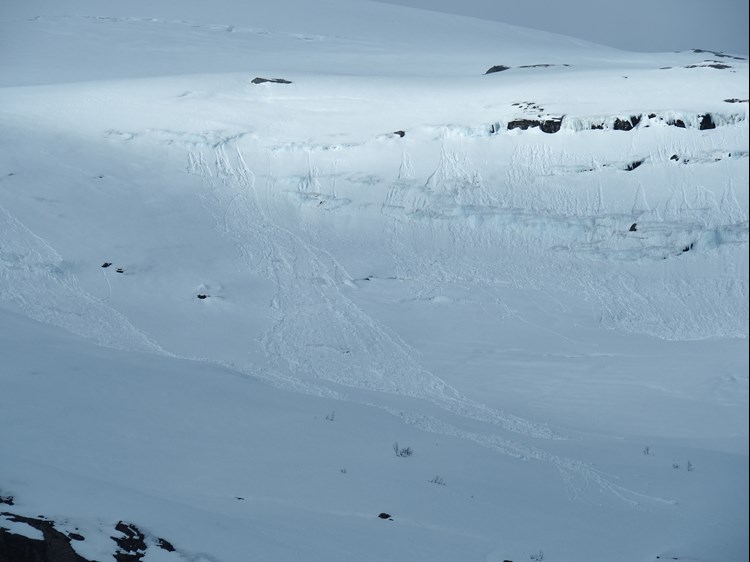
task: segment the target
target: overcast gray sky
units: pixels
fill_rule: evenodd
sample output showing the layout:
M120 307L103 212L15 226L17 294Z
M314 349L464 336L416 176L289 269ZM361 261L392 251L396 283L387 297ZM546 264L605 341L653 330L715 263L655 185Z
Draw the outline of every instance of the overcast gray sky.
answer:
M563 34L631 51L670 51L694 48L723 51L738 54L748 54L748 0L493 0L377 0L383 2L489 19Z

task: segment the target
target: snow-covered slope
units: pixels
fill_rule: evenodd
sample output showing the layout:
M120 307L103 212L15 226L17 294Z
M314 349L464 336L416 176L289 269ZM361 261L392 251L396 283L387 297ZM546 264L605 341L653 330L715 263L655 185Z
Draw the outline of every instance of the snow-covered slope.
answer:
M738 56L707 51L654 54L627 53L533 30L363 1L244 3L123 3L74 1L62 5L33 2L2 9L0 21L4 71L0 83L0 559L36 543L52 549L50 520L85 560L106 560L145 548L144 560L491 560L742 560L748 556L748 351L748 65Z

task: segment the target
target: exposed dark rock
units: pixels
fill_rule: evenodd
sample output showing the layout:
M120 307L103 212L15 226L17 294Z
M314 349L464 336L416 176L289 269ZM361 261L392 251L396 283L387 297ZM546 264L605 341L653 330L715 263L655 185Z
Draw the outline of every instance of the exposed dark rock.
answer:
M691 242L690 244L686 246L682 249L682 253L688 252L694 248L694 243Z
M692 53L706 53L711 54L717 57L728 58L736 60L748 60L742 57L731 55L721 52L707 50L699 49L692 49Z
M377 516L381 519L385 519L392 520L392 516L387 513L383 512L384 513L381 513Z
M253 84L271 83L286 84L291 84L291 81L279 78L275 78L269 79L260 77L256 77L250 82Z
M562 117L560 118L555 118L542 121L540 127L541 130L546 133L555 133L560 130L562 121Z
M507 125L507 129L510 130L517 128L524 130L526 130L531 127L537 127L540 125L540 121L522 119L510 121Z
M0 504L4 504L6 505L13 506L14 504L14 498L11 494L6 496L0 495Z
M394 131L393 135L394 134L402 138L405 136L405 131L401 130L397 130L399 131Z
M656 114L654 113L649 113L648 116L649 119L652 119L656 117Z
M642 116L632 116L628 119L624 119L616 118L613 125L614 130L628 131L632 129L640 123Z
M40 531L43 537L41 540L32 539L0 528L0 562L93 562L77 554L71 545L71 540L84 541L85 537L77 532L70 532L66 535L54 528L54 521L47 520L41 515L37 518L26 517L7 512L0 512L0 515L13 522L24 523ZM134 525L119 521L115 528L122 536L112 537L119 549L114 554L114 559L118 562L141 562L146 553L147 547L144 534ZM170 542L164 539L158 538L155 543L164 550L171 552L176 550Z
M486 71L484 75L494 73L505 71L510 69L511 68L503 65L495 65L497 66L493 66Z
M110 262L105 262L100 266L103 268L107 268L111 266L113 264Z
M637 223L634 223L630 226L629 231L630 232L636 232L637 230Z
M699 127L700 130L712 129L717 128L712 118L711 114L706 114L702 116L701 115L701 119Z
M723 63L713 62L705 62L707 63L700 64L686 65L685 68L712 68L721 70L726 69L733 68L732 66Z
M747 99L729 98L731 99L729 99L722 100L728 103L748 103L749 100Z
M670 120L666 123L670 125L680 128L686 128L684 121L680 119L675 119L677 120Z
M140 562L145 554L147 547L145 540L145 536L135 525L125 523L120 520L114 528L123 535L119 537L111 537L118 546L118 550L114 555L116 562Z
M556 66L555 64L550 64L544 63L542 64L524 65L517 67L520 68L544 68Z
M510 105L518 107L525 112L531 112L538 113L544 111L544 108L537 104L533 102L517 102Z
M679 160L679 156L675 154L673 154L670 158L670 160L674 161L678 161Z
M640 161L635 161L627 165L625 169L627 171L632 171L634 170L643 164L645 160L638 160Z
M603 130L604 128L604 124L602 123L598 123L600 124L595 124L591 125L591 130Z
M10 520L16 522L24 523L40 531L43 536L42 540L31 539L22 535L11 533L0 528L0 562L91 562L77 554L70 545L70 538L54 528L53 522L3 512L1 514Z
M117 268L116 271L118 273L124 273L124 269L122 268Z
M172 544L168 541L167 540L162 538L158 538L157 541L157 546L168 552L173 552L176 550Z
M536 127L540 128L543 132L551 134L559 131L562 123L562 117L558 118L553 118L545 120L539 120L521 119L510 121L507 126L508 130L519 128L522 130L526 130L530 128Z
M203 300L207 298L209 296L205 294L198 294L197 297L198 299Z

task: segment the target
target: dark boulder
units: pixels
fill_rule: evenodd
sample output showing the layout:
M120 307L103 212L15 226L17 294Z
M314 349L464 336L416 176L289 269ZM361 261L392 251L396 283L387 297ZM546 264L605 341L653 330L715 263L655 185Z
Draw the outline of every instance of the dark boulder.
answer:
M118 546L118 551L114 554L116 562L140 562L145 554L147 547L145 540L145 536L135 525L125 523L121 521L114 528L123 535L118 537L111 537Z
M639 124L643 116L632 116L628 119L624 119L616 118L613 125L613 130L630 131Z
M714 129L717 127L713 121L711 114L706 114L702 116L701 115L701 119L699 127L700 130Z
M275 78L269 79L260 77L256 77L250 82L253 84L271 83L286 84L291 84L291 81L279 78Z
M553 118L544 120L519 119L508 122L507 128L508 130L517 129L525 130L536 127L541 129L544 133L552 134L557 132L561 129L562 117L559 118Z
M488 74L500 72L505 71L510 69L511 68L503 65L496 65L498 66L493 66L486 71L484 75Z
M720 70L734 68L730 65L716 62L707 61L704 63L700 64L686 65L685 68L712 68Z
M157 541L157 546L164 550L169 552L173 552L176 550L174 546L168 541L167 540L162 538L158 538Z
M639 167L643 164L645 160L640 160L632 162L626 166L625 170L628 171L632 171Z

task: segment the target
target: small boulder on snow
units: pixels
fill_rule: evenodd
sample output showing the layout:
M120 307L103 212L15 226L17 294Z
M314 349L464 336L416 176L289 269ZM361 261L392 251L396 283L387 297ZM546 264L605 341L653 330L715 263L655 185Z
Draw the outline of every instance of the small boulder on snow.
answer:
M511 68L503 65L495 65L497 66L493 66L486 71L484 75L494 73L505 71L510 69Z
M269 78L256 77L250 82L253 84L271 83L286 84L291 84L292 82L288 80L280 78L275 78L267 79Z

